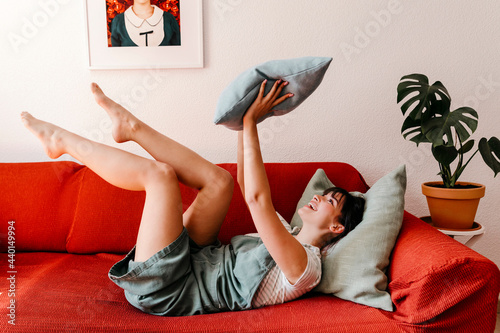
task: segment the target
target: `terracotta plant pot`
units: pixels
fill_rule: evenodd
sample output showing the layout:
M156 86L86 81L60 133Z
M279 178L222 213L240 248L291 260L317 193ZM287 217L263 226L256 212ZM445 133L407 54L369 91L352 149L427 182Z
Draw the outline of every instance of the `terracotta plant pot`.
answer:
M471 185L475 187L467 188L452 189L448 188L436 187L436 185L443 185L443 182L427 182L422 184L422 193L426 195L432 221L433 225L437 227L453 229L470 229L473 225L479 201L485 194L485 186L477 183L456 182L457 185Z

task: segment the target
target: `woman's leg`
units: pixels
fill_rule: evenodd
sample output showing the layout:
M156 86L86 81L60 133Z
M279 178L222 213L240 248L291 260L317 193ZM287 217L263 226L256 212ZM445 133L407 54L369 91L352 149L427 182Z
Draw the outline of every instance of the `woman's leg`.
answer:
M177 178L173 169L166 164L140 157L118 149L94 142L46 122L34 118L28 112L22 112L22 119L25 126L39 138L50 158L56 158L66 153L72 156L87 166L110 184L125 189L135 191L146 191L146 200L137 239L135 261L144 261L163 248L174 241L181 233L183 229L181 196Z
M188 186L199 190L197 197L184 214L184 225L187 229L191 238L199 245L208 245L215 241L228 210L231 201L233 190L233 178L228 172L204 159L193 151L160 133L141 121L120 105L113 101L104 94L97 84L93 83L92 88L96 101L109 115L113 123L113 136L116 142L134 141L140 145L152 156L157 160L168 164L174 169L179 181Z

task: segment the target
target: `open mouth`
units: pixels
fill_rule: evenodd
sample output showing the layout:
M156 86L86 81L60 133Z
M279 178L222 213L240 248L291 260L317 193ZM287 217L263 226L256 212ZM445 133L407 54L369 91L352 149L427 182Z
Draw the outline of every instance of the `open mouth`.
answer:
M314 205L310 202L308 205L308 207L314 211L317 211L317 207L314 206L316 205Z

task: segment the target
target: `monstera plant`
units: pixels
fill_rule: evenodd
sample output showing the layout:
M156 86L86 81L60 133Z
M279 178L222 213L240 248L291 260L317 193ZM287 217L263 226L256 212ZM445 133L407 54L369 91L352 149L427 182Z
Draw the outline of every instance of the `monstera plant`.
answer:
M430 85L427 76L420 74L413 74L402 77L397 88L397 101L405 118L401 131L404 138L417 144L424 143L431 144L432 153L439 165L442 182L429 182L422 184L422 192L426 195L432 220L435 226L443 228L456 229L472 229L479 200L485 193L484 185L473 183L457 182L465 168L479 151L485 163L493 170L495 177L500 171L500 141L497 137L481 138L476 148L475 140L470 137L476 131L478 124L478 113L470 107L461 107L452 111L450 95L442 83L438 81Z
M451 101L449 93L442 83L438 81L430 85L427 76L420 74L413 74L402 77L397 89L397 103L404 102L400 105L402 113L406 116L401 131L404 138L414 142L418 145L422 143L432 143L432 153L440 168L440 175L446 188L453 188L462 173L471 160L479 151L484 161L493 171L495 176L500 172L500 140L495 137L480 139L477 149L472 153L476 141L470 138L477 128L478 122L478 113L470 107L461 107L455 110L450 111ZM458 159L453 171L451 164ZM465 154L471 155L465 162Z

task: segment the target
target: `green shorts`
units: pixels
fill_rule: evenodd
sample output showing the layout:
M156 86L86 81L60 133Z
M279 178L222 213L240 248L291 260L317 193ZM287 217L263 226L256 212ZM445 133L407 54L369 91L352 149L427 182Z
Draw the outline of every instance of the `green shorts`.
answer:
M185 227L179 237L173 242L144 262L134 262L135 247L129 252L125 258L114 265L109 272L109 278L120 287L124 289L126 298L133 306L144 312L157 315L170 316L191 315L218 312L232 310L250 309L252 299L258 286L267 273L275 264L259 237L241 236L234 237L229 245L223 245L219 242L213 245L200 247L189 237Z

